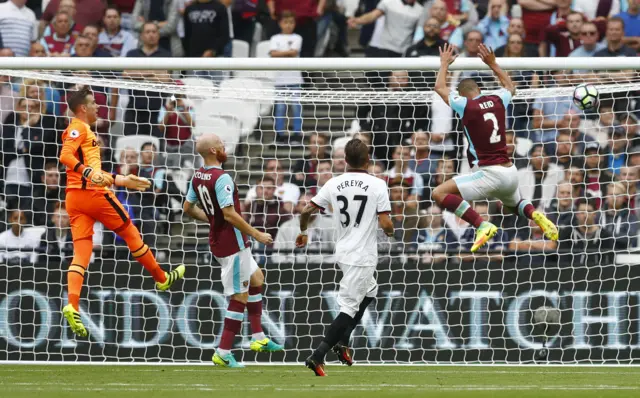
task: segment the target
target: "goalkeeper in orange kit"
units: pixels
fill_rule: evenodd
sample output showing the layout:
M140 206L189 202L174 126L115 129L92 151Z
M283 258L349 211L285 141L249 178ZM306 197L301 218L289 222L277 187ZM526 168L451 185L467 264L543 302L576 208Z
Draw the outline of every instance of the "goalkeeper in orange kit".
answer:
M124 239L133 256L153 277L159 290L167 290L177 280L183 277L186 268L182 264L168 274L162 270L148 246L142 241L139 231L132 223L122 205L108 188L113 184L131 189L145 191L151 184L149 180L133 175L126 176L107 173L101 170L100 148L95 135L89 126L97 121L97 105L91 91L86 88L69 94L67 101L69 109L74 113L75 117L64 132L62 137L63 145L59 159L66 167L67 177L66 200L66 209L70 217L74 251L74 256L68 270L68 303L63 309L63 313L74 333L83 337L87 336L87 331L82 322L79 312L79 299L85 272L88 266L93 249L92 237L94 224L97 220Z

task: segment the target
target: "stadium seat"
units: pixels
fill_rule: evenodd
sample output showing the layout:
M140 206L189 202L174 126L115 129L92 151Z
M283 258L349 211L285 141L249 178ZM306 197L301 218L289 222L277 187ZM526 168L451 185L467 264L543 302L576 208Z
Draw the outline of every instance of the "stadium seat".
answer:
M201 102L194 108L196 121L196 125L194 135L197 136L207 132L212 132L217 134L225 143L226 148L229 153L233 154L236 146L243 134L243 122L247 122L245 114L250 114L246 110L253 108L249 103L241 101L226 99L215 98ZM252 130L257 120L257 111L258 105L255 104L255 114L253 118Z
M160 149L160 142L159 138L153 136L145 135L135 135L131 136L124 136L120 137L116 140L114 154L114 160L118 165L120 162L120 155L122 151L126 148L130 147L134 149L139 152L143 144L148 142L152 142L156 147L156 148Z
M265 58L269 57L270 49L270 42L271 41L267 40L266 41L262 41L256 45L256 57L261 58Z
M197 90L187 89L188 94L187 97L194 100L203 99L205 98L205 95L198 95L198 91L199 92L203 93L210 90L212 91L215 89L215 85L213 81L209 79L198 77L187 77L179 79L186 87L191 88L197 88ZM206 96L206 97L210 97L210 94Z
M228 79L222 82L220 86L219 97L224 98L237 99L237 93L241 92L248 89L253 90L263 90L267 92L275 89L271 81L261 79L245 78L236 78L234 79ZM271 95L261 95L262 99L254 101L260 104L260 109L259 114L263 116L269 115L274 102ZM270 99L266 99L263 97L270 97Z
M245 58L249 57L250 47L248 43L242 40L235 40L235 38L232 42L232 57L235 58Z

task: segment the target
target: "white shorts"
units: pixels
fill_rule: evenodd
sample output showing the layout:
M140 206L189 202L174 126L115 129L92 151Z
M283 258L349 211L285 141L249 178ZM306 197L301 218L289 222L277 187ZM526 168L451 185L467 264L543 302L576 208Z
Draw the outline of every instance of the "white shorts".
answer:
M341 312L345 313L353 318L358 311L360 304L365 297L377 297L378 286L375 277L376 266L360 266L343 264L337 263L343 274L340 284L338 298L338 304Z
M471 201L490 199L499 199L506 207L516 207L521 200L521 196L518 187L519 182L517 168L513 165L510 167L505 167L498 165L493 166L487 166L479 168L475 167L474 172L470 174L457 176L453 178L464 200Z
M249 248L245 248L237 253L226 257L221 258L215 257L218 262L221 266L221 279L225 295L230 296L236 294L248 292L251 275L259 268Z

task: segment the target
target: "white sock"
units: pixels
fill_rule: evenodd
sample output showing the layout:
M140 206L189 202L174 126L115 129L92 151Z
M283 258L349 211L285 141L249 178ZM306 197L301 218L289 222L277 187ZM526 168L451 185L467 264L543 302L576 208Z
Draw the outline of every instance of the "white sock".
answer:
M223 357L231 353L231 351L230 350L226 350L218 348L216 351L216 352L219 356Z
M259 332L261 333L253 333L252 335L252 339L255 340L262 340L266 338L266 334L265 336L264 332Z

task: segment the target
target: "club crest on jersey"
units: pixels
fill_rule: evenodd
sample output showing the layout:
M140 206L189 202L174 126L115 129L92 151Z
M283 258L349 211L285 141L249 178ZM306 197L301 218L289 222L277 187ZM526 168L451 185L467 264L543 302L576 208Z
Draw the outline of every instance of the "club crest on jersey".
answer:
M80 134L78 130L72 130L69 135L70 138L74 139L79 137L80 135Z

